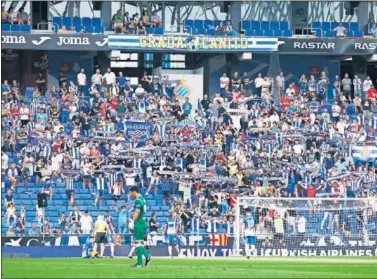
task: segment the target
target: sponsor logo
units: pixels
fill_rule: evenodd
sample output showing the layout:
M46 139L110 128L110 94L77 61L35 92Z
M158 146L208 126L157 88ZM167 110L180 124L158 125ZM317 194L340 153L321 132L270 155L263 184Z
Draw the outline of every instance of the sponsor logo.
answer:
M13 50L11 49L7 49L2 52L2 57L4 60L11 61L16 59L20 56L19 55L17 52L13 52Z
M26 38L23 36L16 36L8 35L4 35L2 36L1 37L1 43L4 44L26 44Z
M33 44L38 46L42 44L46 41L51 39L52 38L47 36L43 36L38 40L32 40L32 42Z
M48 68L48 56L46 52L41 58L41 61L37 62L34 62L33 66L40 69L40 71L42 71Z
M20 238L16 240L10 239L10 241L5 243L4 242L4 246L11 246L16 247L21 246L20 241L21 243L22 238Z
M104 38L102 42L96 41L95 44L100 47L101 47L105 46L108 42L108 38Z
M335 49L335 43L333 42L294 42L293 47L296 49Z
M355 49L362 50L376 50L377 48L377 43L355 43L354 45Z
M89 38L85 37L58 37L58 40L57 45L61 46L64 45L90 45L90 41Z

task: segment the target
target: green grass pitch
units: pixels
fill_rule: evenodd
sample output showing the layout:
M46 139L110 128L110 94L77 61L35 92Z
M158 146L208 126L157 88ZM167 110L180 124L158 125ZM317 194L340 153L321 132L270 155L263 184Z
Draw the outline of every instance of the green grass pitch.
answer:
M122 258L108 259L99 259L59 258L51 259L2 259L2 278L377 278L377 258L361 258L257 258L248 260L244 258L205 258L201 259L173 258L153 258L149 267L135 268L129 266L135 263L135 259Z

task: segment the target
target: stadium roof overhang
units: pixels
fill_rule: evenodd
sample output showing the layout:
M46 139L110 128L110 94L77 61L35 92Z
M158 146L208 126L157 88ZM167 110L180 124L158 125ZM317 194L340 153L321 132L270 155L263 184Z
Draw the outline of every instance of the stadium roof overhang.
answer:
M277 51L281 54L331 55L369 55L377 53L377 39L332 39L310 38L261 38L239 37L200 36L178 35L113 35L91 34L66 36L51 34L7 34L3 33L1 37L2 48L7 49L44 50L98 51L121 50L136 52L156 52L183 53L187 52L210 53L223 53L256 52L265 53Z

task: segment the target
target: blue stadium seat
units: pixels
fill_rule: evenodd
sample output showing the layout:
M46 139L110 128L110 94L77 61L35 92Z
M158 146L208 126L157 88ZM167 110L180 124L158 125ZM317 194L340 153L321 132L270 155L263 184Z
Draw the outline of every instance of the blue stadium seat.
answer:
M65 25L68 30L69 30L72 25L72 18L70 17L63 17L63 25Z
M80 25L74 25L74 28L76 32L80 32L83 27Z
M286 37L292 37L293 35L293 34L292 30L284 30L283 32L283 36Z
M155 30L155 34L164 34L163 30L164 29L160 27L156 27Z
M332 30L337 27L339 23L337 22L331 22L330 25L330 30Z
M214 23L215 27L219 25L221 24L219 23L223 20L214 20ZM224 23L224 25L225 25L225 24Z
M72 18L72 25L76 26L79 25L81 26L82 25L82 21L81 17L76 17L78 16Z
M256 30L257 30L261 29L261 25L259 21L252 21L251 24L251 29Z
M358 38L362 38L364 35L362 31L356 30L352 32L354 33L354 37Z
M261 29L264 30L269 30L270 28L270 23L267 21L262 21L261 24Z
M257 37L263 37L264 35L264 30L253 30L255 31L254 36Z
M96 25L95 27L94 25L94 32L97 33L104 33L104 27L100 25Z
M58 26L57 29L60 29L63 24L62 22L62 18L60 17L53 17L52 20L52 24L56 24Z
M330 22L322 22L322 29L325 31L330 31L331 27L330 29Z
M97 17L93 17L92 20L92 25L95 26L102 26L102 19Z
M322 29L322 24L319 22L312 22L311 27L311 28L316 29Z
M269 37L273 37L273 30L265 30L264 32L264 36Z
M251 22L248 20L243 20L241 23L241 30L247 30L251 28Z
M29 25L21 25L21 32L28 33L32 32L31 31L31 26Z
M283 31L281 30L273 30L274 37L282 37L282 35Z
M324 36L330 38L334 38L335 37L335 33L331 31L325 31L324 34Z
M245 31L245 36L248 36L253 37L254 35L254 33L255 31L251 29L249 29Z
M270 29L273 30L279 30L280 29L280 25L279 22L273 21L270 23Z
M206 19L205 21L204 19L204 28L207 29L213 29L215 28L213 20Z
M348 22L342 22L343 27L344 27L348 30L350 30L350 23Z
M207 30L203 28L199 28L199 30L198 28L196 33L200 35L206 35L207 34Z
M289 25L288 22L284 21L282 22L280 22L280 30L284 30L282 31L287 30L289 29Z
M350 38L354 37L354 35L353 31L347 31L346 36Z
M194 28L199 29L203 29L204 24L203 26L203 20L195 20L194 23Z
M1 27L1 31L4 32L10 32L11 28L11 25L9 24L2 24Z
M147 34L154 34L154 28L148 27L146 29Z
M93 26L91 25L86 25L88 26L84 26L86 33L93 33Z
M19 25L13 24L11 27L11 32L20 32L21 30L21 26Z
M193 27L194 25L194 21L190 19L187 19L184 21L184 25L187 26Z
M92 19L88 17L83 17L82 20L82 25L85 26L91 26L92 24Z
M207 29L207 35L211 35L212 36L216 35L216 33L215 29Z
M351 22L350 25L349 30L354 31L359 31L359 27L357 22Z

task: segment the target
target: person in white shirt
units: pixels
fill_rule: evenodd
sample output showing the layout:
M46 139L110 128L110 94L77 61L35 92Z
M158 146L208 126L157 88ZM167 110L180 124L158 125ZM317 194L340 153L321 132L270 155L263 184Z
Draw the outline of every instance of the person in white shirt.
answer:
M135 91L135 94L140 94L145 93L145 90L142 86L142 84L138 84L138 86Z
M284 92L285 86L285 79L284 74L282 71L279 76L276 77L276 81L278 86L278 91L280 97L281 92Z
M293 144L293 149L296 156L300 156L302 154L303 150L303 146L297 141L296 141L294 146Z
M262 84L264 80L263 81L262 75L263 74L259 73L257 78L256 78L254 82L256 89L256 93L257 97L261 97L262 88Z
M300 215L298 216L297 217L297 222L296 220L297 224L298 230L297 229L299 236L304 236L304 235L306 232L306 220L305 216L301 215Z
M227 76L226 72L223 72L222 76L220 78L220 88L221 96L225 98L227 97L226 89L229 85L230 80L229 79Z
M269 78L267 77L265 77L262 83L262 99L267 100L269 100L270 96L270 89L271 83Z
M354 92L354 96L361 96L361 87L362 83L361 79L357 76L359 75L355 75L354 79L353 80Z
M84 215L80 217L80 225L83 232L83 234L90 234L92 230L93 226L93 222L92 217L88 214L88 210L86 210Z
M99 69L97 69L95 74L93 74L91 80L92 84L94 84L94 85L98 92L99 90L100 92L101 83L102 85L103 78L102 74L101 74Z
M334 101L334 105L332 107L332 114L334 122L334 123L339 122L339 118L341 110L341 107L339 106L337 101Z
M5 152L1 151L1 165L2 173L5 174L6 169L8 169L9 158L7 154Z
M111 71L111 68L107 68L107 72L103 75L103 79L105 82L105 89L107 96L109 93L109 89L112 85L115 81L116 83L116 78L115 74Z
M30 113L29 108L25 105L27 104L23 103L21 108L20 109L19 114L20 112L20 116L21 124L26 126L29 121L29 117Z
M86 83L86 76L84 72L84 69L81 69L80 73L77 76L78 92L82 94L83 94L85 89Z
M285 93L287 98L290 98L288 99L293 100L293 98L295 95L295 89L294 89L292 84L290 84L288 88L287 88Z
M367 92L370 88L373 83L372 82L369 76L366 76L368 77L364 80L363 85L363 90L364 96L365 96Z

